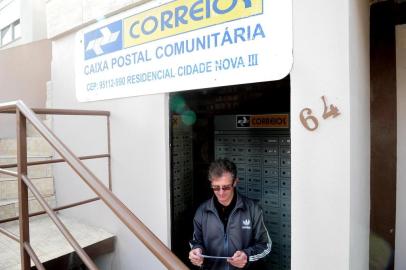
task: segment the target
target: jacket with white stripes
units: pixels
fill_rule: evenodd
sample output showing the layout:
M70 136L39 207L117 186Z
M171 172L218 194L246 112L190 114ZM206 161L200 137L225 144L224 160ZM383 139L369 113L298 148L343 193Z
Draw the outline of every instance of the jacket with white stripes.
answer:
M241 250L247 254L248 258L248 262L244 269L251 269L252 264L270 254L272 243L263 221L263 216L261 208L252 200L241 195L236 192L237 200L235 207L231 212L225 229L214 204L214 196L202 204L197 210L194 219L194 229L193 238L190 243L192 249L201 248L204 255L227 257L231 257L236 251ZM205 258L203 268L213 270L230 270L237 269L228 263L223 259L211 259Z

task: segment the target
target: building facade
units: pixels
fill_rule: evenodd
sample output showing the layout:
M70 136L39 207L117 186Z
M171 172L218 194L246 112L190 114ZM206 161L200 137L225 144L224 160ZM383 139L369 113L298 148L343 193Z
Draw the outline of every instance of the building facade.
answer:
M337 3L318 1L310 5L303 3L293 3L293 44L294 65L290 74L291 130L292 143L291 188L292 195L291 210L291 269L366 269L368 264L369 213L369 178L369 90L368 21L369 4L361 1L349 1ZM100 2L78 1L74 3L53 0L47 3L48 25L48 36L54 40L52 74L54 107L62 107L102 109L112 111L112 144L114 191L163 241L169 244L171 235L170 202L169 94L163 94L85 103L78 102L75 95L75 64L73 60L75 32L98 19L149 1ZM151 269L160 268L159 264L141 244L136 241L128 242L132 237L119 225L107 216L102 223L118 235L116 258L110 258L118 269L136 269L142 266ZM321 96L327 96L330 102L339 107L341 114L336 120L324 121L316 132L308 132L298 119L301 110L309 106L318 114L322 113ZM55 131L69 140L75 132L64 122L55 120ZM74 192L66 192L68 187L62 182L56 182L57 196L62 204ZM96 218L103 208L92 215L78 209L71 213L100 224L100 218ZM103 138L88 134L92 147L101 144ZM83 149L80 142L70 141L75 150ZM60 10L69 10L69 18L59 16ZM356 107L358 114L350 114ZM75 191L75 196L84 196Z
M180 93L189 107L193 109L199 119L199 98L204 97L206 109L200 109L200 113L208 115L213 112L217 115L250 113L255 114L278 113L289 113L290 152L290 249L289 269L369 269L371 150L371 129L370 98L370 3L364 0L329 1L315 0L310 3L295 1L292 5L293 65L288 77L273 82L230 88L193 90L196 94L186 91ZM176 95L167 93L84 102L78 100L76 94L77 67L76 62L76 34L91 25L135 8L168 1L130 1L50 0L46 2L47 37L53 41L51 70L52 92L52 107L107 110L111 112L111 141L113 192L168 246L174 243L173 200L173 111L171 105ZM102 269L164 269L157 259L99 202L76 209L66 210L67 214L104 228L117 236L116 251L112 254L99 259L98 263ZM106 151L106 134L101 123L92 119L55 118L53 130L79 156ZM61 205L90 197L91 193L67 168L58 165L54 167L57 203ZM194 163L193 171L204 171L205 157L211 158L210 151L202 146L197 153L203 161ZM104 162L87 164L103 178L107 178ZM396 270L405 266L401 254L395 253ZM267 102L253 99L251 93L264 96L271 106L267 107ZM397 251L402 252L402 240L397 240ZM246 107L239 105L251 99L255 101ZM401 230L396 230L397 239L403 239ZM401 210L403 203L399 199L397 208ZM267 96L267 89L276 96ZM398 180L404 178L400 170ZM399 56L403 48L400 41ZM10 19L8 26L17 20ZM400 213L397 223L403 220ZM402 91L402 81L397 90ZM399 157L404 151L399 147ZM286 106L278 107L278 101ZM400 128L402 116L398 117ZM219 102L220 97L228 102ZM398 72L402 72L402 61ZM328 114L334 108L335 114ZM398 223L397 228L405 227ZM398 101L402 102L400 92Z

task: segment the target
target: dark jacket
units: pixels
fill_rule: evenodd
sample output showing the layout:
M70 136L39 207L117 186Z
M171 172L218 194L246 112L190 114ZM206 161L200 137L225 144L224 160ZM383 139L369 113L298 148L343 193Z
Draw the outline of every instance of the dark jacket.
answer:
M263 258L270 253L272 243L264 224L262 211L258 205L251 200L242 196L236 192L237 200L235 208L232 211L229 218L226 233L225 231L214 204L214 197L203 203L196 212L194 220L194 228L193 239L190 243L192 249L200 247L205 255L230 257L238 250L244 251L248 257L248 265L244 268L250 268L251 264ZM204 269L219 270L227 270L238 269L230 265L226 260L216 259L210 259L204 258Z

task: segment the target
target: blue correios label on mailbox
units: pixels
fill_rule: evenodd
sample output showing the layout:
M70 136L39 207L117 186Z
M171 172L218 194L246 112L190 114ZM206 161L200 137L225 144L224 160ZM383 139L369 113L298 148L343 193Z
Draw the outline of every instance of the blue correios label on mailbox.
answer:
M84 42L85 60L91 59L99 56L117 51L122 49L122 19L99 28L92 31L84 34Z

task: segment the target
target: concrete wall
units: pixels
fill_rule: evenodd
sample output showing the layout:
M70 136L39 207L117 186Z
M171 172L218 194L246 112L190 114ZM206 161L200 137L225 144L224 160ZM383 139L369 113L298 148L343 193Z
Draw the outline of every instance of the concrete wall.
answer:
M51 60L52 56L51 49L51 42L48 40L44 40L25 45L0 51L0 102L12 101L18 99L22 100L32 107L45 107L46 99L46 84L51 78ZM0 114L0 137L10 137L15 136L15 116Z
M369 168L369 99L367 15L369 7L362 1L331 1L315 0L310 3L305 1L294 1L294 66L291 74L292 91L292 269L308 270L329 269L367 269L368 260ZM47 5L48 15L49 36L54 37L52 74L54 107L62 107L111 110L112 114L112 143L114 191L164 242L169 243L169 168L168 112L166 95L156 95L86 103L79 103L75 100L73 51L74 35L68 32L96 18L96 11L99 6L113 6L117 3L124 8L128 1L92 1L93 5L84 5L91 1L77 0L68 4L61 0L50 0ZM98 203L95 208L87 206L65 212L97 225L101 226L118 235L117 250L112 256L103 258L99 262L103 269L162 269L160 265L145 248L108 214L104 214L105 208ZM100 133L103 123L78 122L79 131L75 130L73 122L64 117L57 117L55 121L55 131L79 154L94 154L104 150L105 133ZM80 184L58 164L55 169L57 196L59 204L75 201L89 195L80 190ZM319 128L312 133L304 129L299 120L299 112L306 107L311 108L319 120ZM323 104L321 99L323 95L341 111L340 117L322 120ZM105 164L99 161L90 165L95 168L102 168ZM58 17L59 10L68 10L67 17ZM100 169L100 176L106 179L106 172Z
M170 235L169 226L170 222L169 211L169 192L168 151L169 147L168 104L167 95L157 95L104 101L88 103L78 103L75 94L74 76L75 72L74 60L74 34L55 40L53 48L52 76L53 86L53 107L58 108L97 109L111 111L111 132L113 191L162 241L168 244ZM101 269L164 269L161 265L152 255L100 202L91 205L79 207L63 213L73 215L84 221L104 228L117 236L116 251L112 256L102 258L99 262ZM54 130L71 149L78 155L100 154L106 152L106 140L105 123L103 118L73 117L60 116L54 118ZM59 205L76 201L93 196L84 187L74 174L63 165L54 166L54 174L56 181L56 197ZM102 161L85 162L96 170L97 174L107 183L106 162Z
M367 1L359 0L354 1L349 1L349 46L350 53L349 57L350 65L350 90L349 94L350 102L350 160L350 265L349 269L368 269L369 255L370 209L370 144L371 140L370 123L370 79L369 20L369 5Z
M45 0L21 0L21 21L22 37L21 44L23 44L34 41L45 39L47 35L46 20L46 7Z
M96 22L95 21L119 12L150 1L151 0L74 0L70 1L60 0L47 0L46 8L47 16L47 21L48 37L51 38L82 27L87 24ZM59 16L62 9L64 12L64 16Z
M369 115L368 106L369 102L368 53L368 7L364 1L329 1L318 0L310 2L295 1L293 8L294 19L293 23L294 35L294 66L291 74L292 88L291 92L292 112L292 269L367 269L368 262L369 198ZM310 132L304 128L299 120L301 110L307 107L311 108L314 114L319 120L319 127L316 131ZM342 111L340 116L323 120L323 104L320 97L324 95Z
M404 138L406 138L406 123L405 119L406 113L406 25L397 26L396 32L397 44L397 105L397 136L398 140L397 153L397 191L396 218L395 269L400 270L406 268L406 257L404 256L406 253L406 214L405 210L406 204L406 198L404 195L406 192L406 143Z

